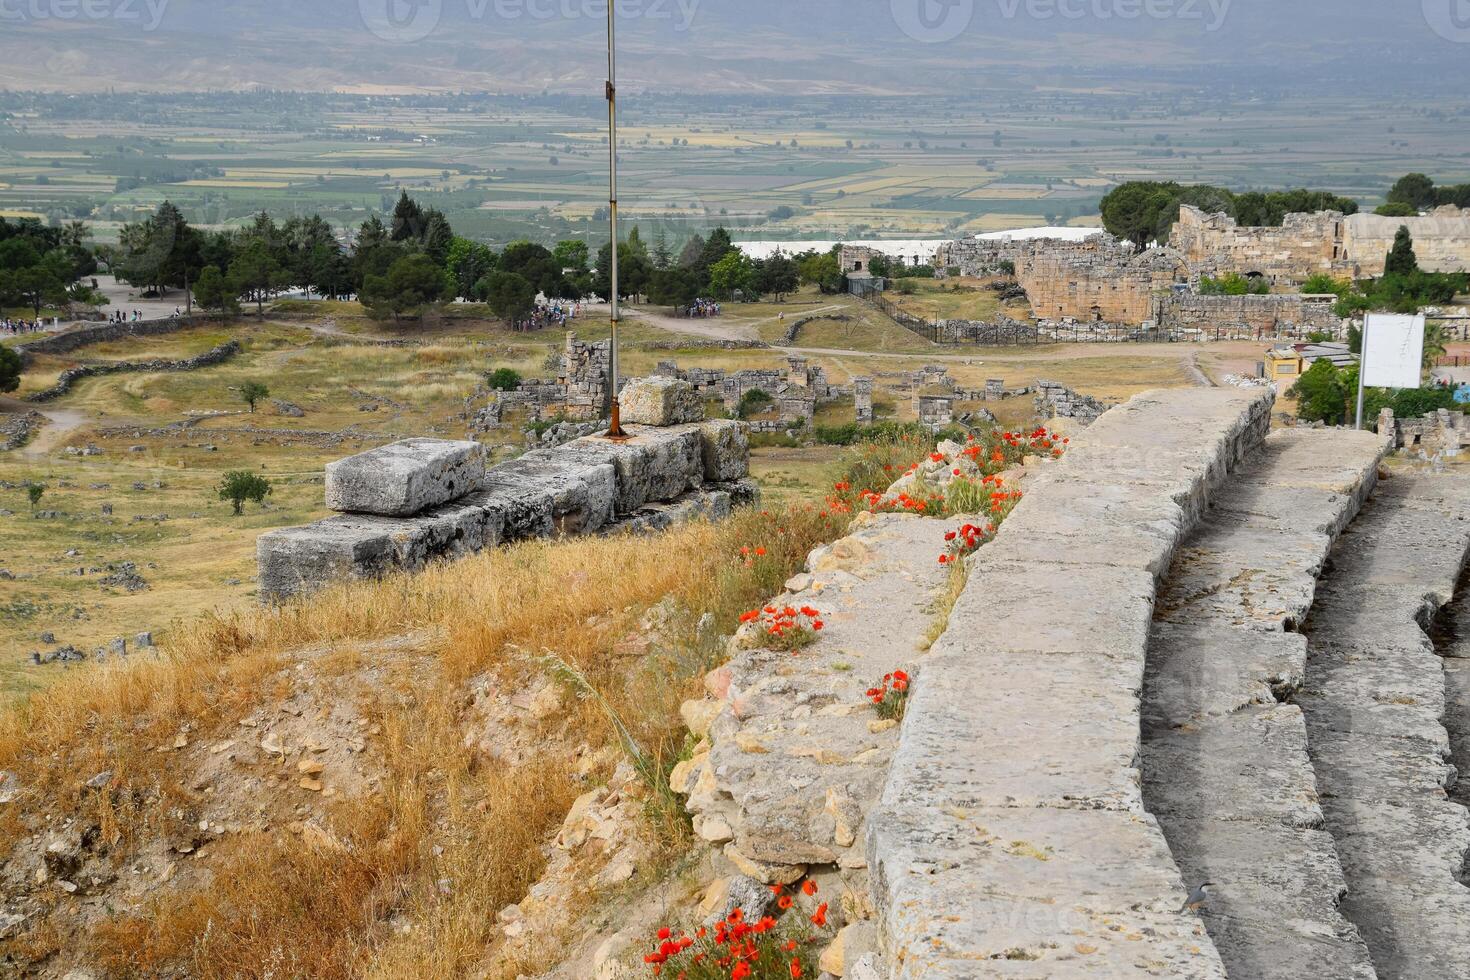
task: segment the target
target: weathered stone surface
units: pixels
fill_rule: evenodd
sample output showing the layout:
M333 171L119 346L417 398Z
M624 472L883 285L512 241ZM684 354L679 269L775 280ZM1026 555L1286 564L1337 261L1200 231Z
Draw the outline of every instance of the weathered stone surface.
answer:
M1421 627L1452 595L1470 549L1470 486L1462 477L1398 476L1384 483L1357 523L1342 536L1306 627L1310 642L1306 681L1298 698L1304 713L1328 831L1336 840L1348 888L1341 912L1360 929L1379 977L1389 980L1470 976L1470 892L1460 880L1470 839L1470 817L1444 790L1456 774L1446 761L1451 749L1442 721L1446 716L1444 669Z
M812 572L792 579L799 589L773 598L775 606L815 607L825 625L815 644L796 653L755 649L741 650L719 673L718 700L707 702L719 712L709 727L712 749L695 778L679 789L691 791L687 807L703 819L718 817L733 829L739 850L755 859L778 864L832 864L860 868L866 861L862 843L867 809L877 800L898 735L893 725L873 730L876 714L864 693L895 669L915 670L921 654L914 643L932 624L934 599L944 590L950 573L935 561L950 523L904 515L860 516L851 534L808 558ZM843 554L842 568L825 568L823 557ZM758 647L756 626L743 630L742 637ZM701 726L709 708L695 716Z
M711 420L700 425L704 480L711 482L725 482L739 480L747 476L749 471L749 424L733 420Z
M676 525L700 519L719 521L728 518L732 511L731 494L723 490L710 488L684 494L670 502L648 504L606 528L606 533L628 533L643 534L657 532Z
M483 486L485 471L484 448L477 443L424 439L408 439L327 464L326 469L326 504L330 509L341 512L400 517L415 515L426 509L459 499Z
M616 469L609 463L586 465L571 464L555 450L538 450L492 468L486 475L485 488L492 501L550 498L552 527L555 534L570 535L599 531L613 520L616 497ZM512 532L515 537L541 536L539 523L523 534ZM507 526L514 529L517 521L507 520Z
M992 542L978 553L968 585L917 682L881 803L869 817L868 852L882 935L895 977L1083 977L1138 975L1224 977L1224 969L1198 918L1180 911L1187 893L1157 825L1144 811L1135 768L1140 727L1139 701L1156 581L1233 467L1260 445L1269 424L1272 396L1238 391L1149 392L1102 416L1055 467L1038 480ZM1034 534L1055 552L1025 542Z
M630 381L619 395L623 423L656 426L668 426L701 421L705 418L704 406L693 386L687 382L672 377L655 376Z
M704 464L699 425L687 425L665 428L629 425L625 428L631 438L621 443L596 436L577 440L555 451L559 457L577 465L588 466L611 464L616 470L617 493L615 512L620 515L630 514L650 502L671 500L688 490L698 488L703 481Z
M1336 910L1345 882L1331 838L1320 830L1323 821L1302 713L1296 705L1277 703L1300 688L1305 672L1306 639L1292 632L1312 605L1318 575L1336 534L1352 519L1375 480L1384 444L1371 434L1323 431L1275 433L1221 490L1205 523L1183 544L1159 592L1144 687L1142 762L1145 803L1158 820L1188 885L1211 882L1211 898L1199 912L1232 978L1373 977L1369 955L1355 929Z
M363 515L340 515L312 525L268 532L256 540L261 596L276 601L309 592L332 580L373 578L396 571L418 570L433 559L461 557L501 543L504 517L498 510L467 502L436 508L414 518L392 518Z
M1185 898L1164 839L1147 814L1041 808L949 808L934 810L895 806L890 817L886 797L884 819L874 826L874 844L881 858L871 866L874 894L898 898L883 907L883 936L895 979L978 980L983 977L1072 978L1151 976L1221 980L1226 976L1198 918L1178 912ZM941 913L923 899L941 895L946 902Z

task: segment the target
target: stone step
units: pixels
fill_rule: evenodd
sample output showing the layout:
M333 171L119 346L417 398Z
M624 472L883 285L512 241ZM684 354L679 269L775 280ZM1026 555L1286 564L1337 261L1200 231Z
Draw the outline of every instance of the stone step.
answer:
M1444 614L1444 634L1437 639L1445 673L1445 709L1444 724L1451 742L1451 763L1457 772L1457 780L1450 790L1450 798L1462 805L1470 806L1470 594L1463 581L1461 592Z
M1378 976L1388 980L1470 977L1470 892L1460 880L1470 842L1470 813L1445 793L1455 776L1446 729L1446 671L1423 627L1452 596L1470 550L1470 479L1420 474L1389 479L1336 547L1305 629L1309 641L1306 680L1296 699L1303 711L1327 829L1335 840L1348 887L1340 910L1362 933Z
M1180 550L1159 592L1144 684L1142 762L1144 802L1158 820L1187 884L1210 883L1211 898L1199 912L1232 980L1292 980L1307 976L1370 979L1375 973L1357 930L1336 911L1345 882L1331 836L1325 832L1301 709L1287 701L1303 681L1308 642L1294 630L1312 606L1317 578L1337 535L1352 520L1373 488L1385 445L1371 433L1297 430L1275 433L1219 494L1209 515Z
M1259 449L1269 426L1272 394L1221 389L1146 393L1107 413L1074 440L1072 450L1031 489L993 541L976 553L964 591L919 678L879 806L870 817L869 861L882 938L894 978L1225 977L1224 967L1198 918L1182 909L1188 893L1155 820L1145 811L1139 787L1140 692L1157 581L1232 469Z

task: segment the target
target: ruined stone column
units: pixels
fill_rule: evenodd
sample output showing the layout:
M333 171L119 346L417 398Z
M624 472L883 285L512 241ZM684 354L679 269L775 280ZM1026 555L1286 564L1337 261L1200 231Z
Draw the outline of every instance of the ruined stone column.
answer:
M873 400L873 379L869 377L854 378L854 390L855 416L857 424L870 424L874 421Z
M791 355L788 359L788 383L795 386L807 387L809 383L808 360L804 357Z

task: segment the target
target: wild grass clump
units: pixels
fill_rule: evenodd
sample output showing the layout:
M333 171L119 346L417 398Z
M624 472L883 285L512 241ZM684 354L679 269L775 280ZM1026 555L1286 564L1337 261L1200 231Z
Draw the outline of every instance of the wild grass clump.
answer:
M346 701L381 730L365 757L379 775L371 791L318 802L314 827L272 825L228 834L188 861L211 872L187 885L160 886L140 908L122 908L100 925L73 920L62 897L36 892L50 906L7 951L74 949L110 975L396 977L514 976L516 965L496 959L496 912L522 898L544 868L543 847L589 779L579 760L604 745L633 745L654 787L688 747L678 710L719 656L718 634L734 632L741 613L776 593L814 547L846 531L841 510L801 505L777 511L744 510L722 524L690 524L657 536L529 542L387 581L347 583L278 610L252 609L209 616L179 630L164 655L77 672L0 716L0 768L18 773L26 795L0 818L0 853L10 854L47 814L68 813L99 823L109 858L122 875L181 813L194 812L201 798L183 755L158 751L185 730L193 744L241 736L240 720L293 694L305 664L327 698ZM480 677L514 690L542 672L533 659L553 655L594 697L571 699L541 725L532 756L513 766L487 759L467 736L467 689ZM667 854L683 846L688 832L675 807L662 806L648 832ZM79 797L78 785L105 769L112 771L111 792ZM232 800L243 815L265 799ZM424 639L395 646L389 640L411 634Z

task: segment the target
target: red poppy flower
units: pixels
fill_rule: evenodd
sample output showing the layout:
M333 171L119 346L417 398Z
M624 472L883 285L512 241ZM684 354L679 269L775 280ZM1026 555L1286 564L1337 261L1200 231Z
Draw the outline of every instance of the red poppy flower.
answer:
M807 896L814 896L818 891L818 886L816 882L809 879L802 884L802 893Z

